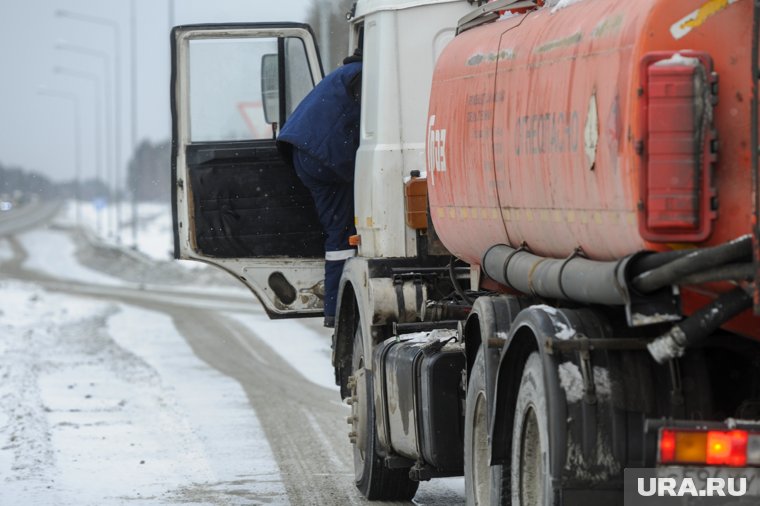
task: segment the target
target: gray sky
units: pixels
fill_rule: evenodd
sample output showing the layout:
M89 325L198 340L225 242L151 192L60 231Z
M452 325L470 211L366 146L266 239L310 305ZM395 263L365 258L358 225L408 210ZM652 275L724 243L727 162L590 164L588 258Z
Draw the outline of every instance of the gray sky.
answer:
M96 141L103 145L104 136L96 132L96 96L105 105L105 71L102 58L55 48L61 42L109 53L108 60L113 64L115 49L114 30L104 25L56 16L58 9L95 17L111 19L119 23L121 36L121 59L122 175L131 152L130 92L130 0L0 0L0 162L5 166L16 165L43 173L56 181L72 179L74 175L74 106L72 101L38 94L40 88L77 94L80 105L82 145L81 176L86 179L96 175ZM169 89L169 43L170 5L174 3L174 24L217 22L302 21L311 0L141 0L135 0L137 27L137 139L164 140L170 136ZM97 75L97 80L76 77L54 72L56 66Z

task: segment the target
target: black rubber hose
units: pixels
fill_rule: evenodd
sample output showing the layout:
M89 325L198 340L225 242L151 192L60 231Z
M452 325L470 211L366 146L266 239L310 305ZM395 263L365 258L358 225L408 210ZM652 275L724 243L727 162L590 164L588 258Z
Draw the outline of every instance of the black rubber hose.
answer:
M677 281L677 284L695 285L705 283L723 281L733 281L752 280L755 276L755 266L751 263L732 263L714 269L690 275Z
M728 263L752 259L752 236L746 235L728 243L709 248L699 249L659 267L644 272L633 279L632 286L641 293L650 293L672 284L681 279L698 272L721 266Z
M649 352L656 361L661 364L683 355L686 349L697 344L711 335L721 326L745 310L752 307L753 299L743 288L737 288L732 291L723 294L710 304L707 305L673 327L665 334L657 338L647 346Z
M630 275L637 276L642 273L662 266L696 251L695 249L684 249L682 250L676 250L646 254L636 261L635 264L630 266Z

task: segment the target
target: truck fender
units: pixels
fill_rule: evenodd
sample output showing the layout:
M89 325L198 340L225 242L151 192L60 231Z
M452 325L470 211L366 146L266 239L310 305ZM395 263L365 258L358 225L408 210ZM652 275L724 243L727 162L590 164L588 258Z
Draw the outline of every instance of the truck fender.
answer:
M485 365L486 389L486 396L489 412L493 409L494 390L499 354L492 360L491 358L495 351L499 352L506 343L512 323L520 312L530 304L529 299L524 297L506 296L482 296L476 300L465 323L464 330L465 353L467 358L467 372L468 384L474 362L480 347L493 351L486 356Z
M337 318L332 340L332 359L335 375L336 383L340 388L342 400L350 396L350 390L348 386L348 379L351 374L354 336L358 326L363 324L362 333L364 341L364 349L370 351L364 362L371 367L371 360L366 359L371 356L371 341L369 320L366 313L370 307L369 286L369 276L366 262L359 258L347 260L339 286L336 312Z

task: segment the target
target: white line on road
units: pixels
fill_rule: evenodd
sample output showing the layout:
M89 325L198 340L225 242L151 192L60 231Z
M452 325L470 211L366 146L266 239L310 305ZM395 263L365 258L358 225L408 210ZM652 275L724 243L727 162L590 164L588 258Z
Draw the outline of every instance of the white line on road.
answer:
M262 364L267 364L267 361L256 351L254 347L241 336L235 329L230 326L225 324L225 329L230 336L236 341L257 361Z
M344 469L345 465L335 451L335 450L329 443L330 439L325 433L320 426L313 414L303 407L299 408L309 423L309 424L316 434L318 440L321 444L330 461L336 469Z

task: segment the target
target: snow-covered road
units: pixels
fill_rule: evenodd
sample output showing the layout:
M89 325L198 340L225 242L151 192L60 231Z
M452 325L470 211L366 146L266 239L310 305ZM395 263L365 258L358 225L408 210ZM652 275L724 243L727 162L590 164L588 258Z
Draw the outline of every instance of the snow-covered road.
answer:
M180 284L166 262L135 266L134 259L86 240L74 229L58 226L0 238L0 505L231 504L358 504L362 502L353 486L352 460L345 421L348 409L340 403L330 364L329 334L312 320L271 322L246 290L224 282L208 283L216 277L202 271L191 271ZM457 504L463 502L462 479L424 482L415 501L421 504ZM203 278L202 290L191 281Z

